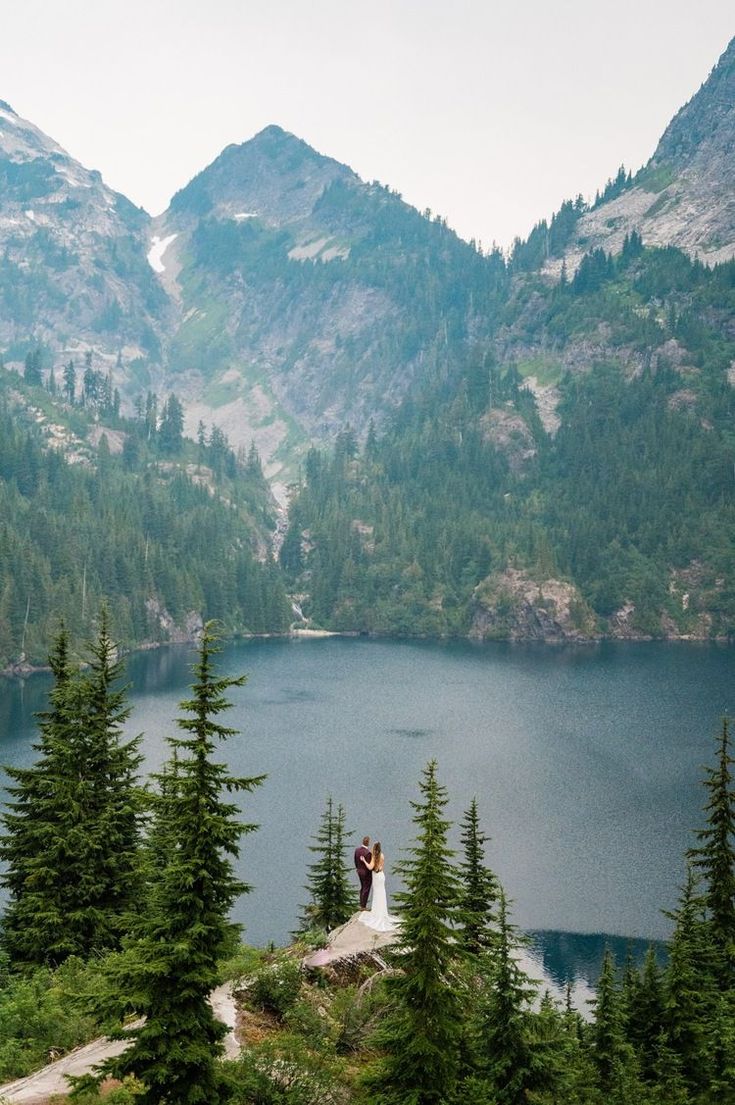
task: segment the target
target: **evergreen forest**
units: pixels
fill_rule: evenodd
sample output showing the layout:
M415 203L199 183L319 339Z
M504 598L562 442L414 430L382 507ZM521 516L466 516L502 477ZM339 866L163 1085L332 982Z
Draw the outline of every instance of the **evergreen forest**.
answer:
M573 591L569 629L582 635L731 637L735 624L735 565L732 535L735 530L735 389L730 378L735 357L735 262L708 268L675 249L646 249L634 233L616 258L598 251L585 256L575 276L551 285L537 274L516 272L496 326L493 346L469 354L462 368L435 375L405 400L393 419L360 440L347 426L330 453L312 450L306 460L280 559L292 587L309 595L304 609L315 622L332 628L386 634L512 636L519 627L509 568L539 582L554 579L568 582ZM529 380L554 395L556 425L543 424ZM483 607L492 609L491 627L477 626ZM622 633L615 619L630 614Z
M233 873L243 836L257 829L247 818L249 792L269 783L262 777L233 778L217 750L235 733L225 724L229 689L245 681L217 675L217 640L212 625L205 626L167 763L144 784L138 739L123 740L120 729L129 712L124 677L103 609L83 667L70 657L67 630L58 630L49 660L55 679L40 724L34 765L12 770L0 844L7 898L0 931L0 1084L42 1065L51 1047L55 1055L104 1031L128 1047L74 1084L74 1099L86 1105L102 1098L113 1105L180 1105L233 1102L237 1105L563 1105L708 1105L730 1102L735 1094L735 792L728 721L724 720L703 780L703 819L686 856L664 964L652 946L643 965L604 958L595 999L586 1011L556 1001L526 975L517 958L524 939L512 923L512 905L488 862L491 842L480 817L481 802L468 795L456 852L439 767L433 760L423 770L412 806L415 831L391 877L398 876L400 928L392 945L327 968L308 967L312 954L356 909L345 810L330 797L314 837L302 929L290 947L258 949L239 944L229 907L248 889ZM223 1059L224 1028L207 999L222 980L233 980L242 1050L237 1058Z
M42 386L39 351L29 355L24 377L0 368L0 670L8 664L42 663L61 618L76 643L88 636L101 602L106 602L117 641L127 647L190 636L204 618L217 617L230 633L282 631L288 626L289 612L281 577L268 552L273 525L270 493L255 449L235 455L219 427L201 427L197 443L183 437L183 408L174 394L160 404L152 393L140 399L131 418L119 416L119 398L104 377L88 365L80 380L71 362L58 380L45 372Z
M295 598L307 626L380 635L566 639L660 637L730 638L735 628L735 513L734 262L708 268L675 249L646 248L634 232L616 258L597 249L584 257L574 276L554 283L521 264L522 252L489 260L495 282L475 300L485 302L492 338L474 343L466 333L446 357L429 360L398 408L362 434L345 425L331 447L311 448L291 489L286 536L275 542L276 510L255 448L234 450L219 427L200 424L196 442L183 436L184 408L176 395L139 394L126 416L110 375L95 369L90 352L82 365L57 367L41 345L26 352L24 374L0 368L0 667L41 663L61 616L74 642L82 640L101 601L107 603L117 639L126 647L187 638L204 619L217 618L229 634L287 632ZM521 593L531 585L541 593L530 613Z

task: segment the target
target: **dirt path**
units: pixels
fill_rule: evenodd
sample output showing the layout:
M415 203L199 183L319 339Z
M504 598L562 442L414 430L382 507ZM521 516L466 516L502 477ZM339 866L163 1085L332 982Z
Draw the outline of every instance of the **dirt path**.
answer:
M0 1087L0 1105L45 1105L53 1094L68 1094L69 1087L65 1075L81 1075L87 1073L106 1059L121 1054L128 1045L125 1041L117 1042L101 1037L82 1047L76 1049L60 1059L32 1074ZM228 983L213 992L210 1000L215 1013L230 1029L224 1042L226 1058L235 1058L239 1053L240 1048L235 1037L236 1005Z

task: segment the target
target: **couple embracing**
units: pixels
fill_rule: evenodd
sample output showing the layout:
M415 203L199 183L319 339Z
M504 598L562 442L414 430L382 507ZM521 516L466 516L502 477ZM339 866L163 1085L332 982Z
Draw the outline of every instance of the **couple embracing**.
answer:
M376 842L370 850L370 836L365 836L360 846L355 850L354 861L360 883L360 922L370 928L379 932L396 932L400 921L388 913L384 868L385 858L380 842ZM366 906L372 889L371 910Z

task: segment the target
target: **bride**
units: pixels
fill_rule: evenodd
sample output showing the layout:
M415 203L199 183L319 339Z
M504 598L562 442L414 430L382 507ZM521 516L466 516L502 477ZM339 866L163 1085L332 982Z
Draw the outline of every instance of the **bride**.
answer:
M398 929L400 922L399 918L389 915L388 911L384 867L385 859L380 843L376 842L373 847L371 858L369 862L363 858L362 862L373 872L372 889L372 901L371 910L363 912L360 917L361 922L368 927L376 931L389 933L394 932Z

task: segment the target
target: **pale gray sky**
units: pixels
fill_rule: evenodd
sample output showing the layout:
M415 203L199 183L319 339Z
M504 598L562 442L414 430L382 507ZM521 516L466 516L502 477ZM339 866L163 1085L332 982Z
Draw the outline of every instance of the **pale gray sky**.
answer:
M23 0L23 4L1 0L0 95L89 167L99 169L109 184L154 214L165 208L171 195L230 143L243 141L273 121L370 179L377 179L400 191L408 202L444 215L461 235L505 245L578 191L589 197L623 163L635 169L648 158L671 115L696 91L735 32L732 0L612 0L597 4L573 0L333 0Z

